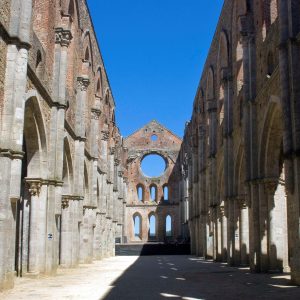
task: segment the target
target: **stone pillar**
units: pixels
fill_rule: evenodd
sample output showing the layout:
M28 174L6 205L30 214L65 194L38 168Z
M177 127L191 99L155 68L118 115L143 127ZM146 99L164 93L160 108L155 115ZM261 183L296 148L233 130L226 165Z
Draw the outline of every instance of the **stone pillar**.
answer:
M278 180L274 179L267 179L264 183L265 187L268 206L268 254L269 262L268 269L271 271L283 271L278 269L279 267L277 260L277 248L276 248L279 241L276 241L276 232L279 219L276 223L275 214L275 208L274 195L278 184ZM283 235L282 238L283 240Z
M245 197L241 196L240 199L240 239L241 259L241 266L245 266L249 264L249 220L248 213L249 215L247 203Z
M223 262L227 261L227 229L227 218L225 209L224 205L221 205L220 208L220 214L222 227L221 238L222 259Z
M73 222L70 211L71 209L69 206L69 200L67 197L63 197L61 207L62 205L61 224L61 245L60 258L60 262L61 266L66 267L71 267L72 263L72 220Z
M222 261L222 215L220 206L219 206L215 209L217 209L217 243L217 251L216 260L218 261Z
M21 174L22 159L24 154L22 150L24 122L24 112L26 97L26 84L28 57L28 50L30 47L30 36L32 8L32 0L17 1L9 17L8 15L9 22L7 30L3 27L1 35L2 43L6 43L6 59L5 72L3 80L4 84L3 90L4 94L1 100L3 104L1 113L0 136L0 164L2 169L1 173L0 192L0 273L0 291L13 287L15 274L15 262L16 224L17 204L20 198ZM19 11L17 17L15 17L15 10ZM12 5L11 1L4 5Z
M28 271L29 275L37 276L40 270L39 265L39 239L40 241L39 232L39 198L41 187L41 181L38 179L25 179L29 187L29 191L31 196L30 201L30 218L29 241L29 254Z
M258 183L259 187L259 220L260 242L260 272L264 272L268 271L269 267L268 250L268 241L269 237L268 226L268 198L266 192L265 185L265 181L260 179Z
M235 235L234 216L234 200L233 198L229 198L225 201L227 201L227 246L227 261L230 266L234 265L234 259L235 239Z
M251 271L260 272L260 231L259 218L256 216L259 216L259 186L257 181L252 181L248 183L247 187L250 201L249 206L249 247L250 251L249 258L250 267Z

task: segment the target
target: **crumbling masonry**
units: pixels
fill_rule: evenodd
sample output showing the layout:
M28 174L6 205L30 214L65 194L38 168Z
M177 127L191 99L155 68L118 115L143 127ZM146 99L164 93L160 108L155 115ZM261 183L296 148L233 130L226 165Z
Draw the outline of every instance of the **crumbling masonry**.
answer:
M293 282L300 285L300 79L300 0L225 0L223 8L195 98L191 120L186 126L183 141L154 120L124 140L115 123L115 105L90 16L85 0L0 0L0 280L0 291L13 286L15 276L38 276L42 274L54 275L58 267L69 268L114 255L115 242L128 243L161 242L191 240L191 253L236 265L249 266L255 272L291 271ZM167 165L162 175L153 178L145 176L140 169L141 161L151 153L160 155ZM140 218L140 234L134 233L135 217ZM155 235L150 233L149 222L155 218ZM166 230L166 217L171 219L171 230ZM163 193L167 187L168 197Z
M181 163L187 172L189 211L188 221L191 238L192 253L226 262L231 265L250 265L251 270L259 272L280 271L291 271L292 281L300 284L300 146L300 2L296 0L225 0L219 21L203 72L194 103L192 118L186 128L181 154Z

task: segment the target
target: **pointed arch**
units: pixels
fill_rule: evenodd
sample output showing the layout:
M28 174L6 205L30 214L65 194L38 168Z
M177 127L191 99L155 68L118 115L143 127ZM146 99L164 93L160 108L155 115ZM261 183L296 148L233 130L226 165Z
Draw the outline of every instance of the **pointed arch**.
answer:
M157 217L155 213L154 212L150 212L148 216L149 222L149 227L148 238L151 239L152 239L156 238L157 234Z
M259 155L259 173L262 178L265 177L277 178L280 175L281 165L284 161L281 161L282 157L283 139L283 128L282 111L280 103L280 99L276 96L271 96L268 104L268 108L264 119L264 123L262 133L260 138Z
M78 0L63 0L61 4L63 14L71 17L71 20L72 22L77 21L78 25L78 28L81 28L80 13L79 7Z
M98 69L97 67L96 80L95 93L97 97L103 98L103 78L102 69L99 65Z
M132 219L133 223L133 240L141 240L142 238L142 217L140 213L139 212L135 212L133 215Z
M87 164L88 163L84 162L84 178L83 176L84 182L84 195L85 203L88 203L90 194L89 191L89 180Z
M63 184L62 193L65 195L71 195L73 191L73 165L70 147L70 143L68 138L66 136L64 139L64 148L63 167L63 176L62 174Z
M87 30L83 33L82 38L82 46L83 52L81 56L82 56L82 61L86 63L89 63L92 69L93 70L94 70L93 57L93 49L91 39L90 32L91 31Z
M208 71L207 75L206 90L206 100L210 100L214 99L215 94L214 91L214 74L213 67L211 66Z
M25 103L24 128L24 147L26 152L27 164L27 176L30 177L43 178L47 178L47 138L44 120L36 91L31 90L27 94L27 99Z

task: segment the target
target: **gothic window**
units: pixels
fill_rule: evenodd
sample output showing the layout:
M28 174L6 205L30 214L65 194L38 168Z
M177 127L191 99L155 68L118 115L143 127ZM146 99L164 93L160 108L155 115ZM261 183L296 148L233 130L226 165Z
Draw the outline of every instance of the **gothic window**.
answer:
M142 227L142 219L140 215L139 214L135 214L137 215L134 215L133 219L134 223L134 238L137 239L141 239Z
M165 225L165 231L166 237L171 237L172 235L172 219L170 215L168 215L166 216Z
M138 185L137 188L137 192L138 200L140 201L144 201L144 189L142 185Z
M168 186L165 185L163 188L163 193L164 201L169 201L169 190Z
M149 220L149 236L150 238L154 238L156 235L156 219L155 215L151 214L153 215L150 215Z
M157 187L155 185L151 185L150 188L150 197L152 202L156 201L157 199Z

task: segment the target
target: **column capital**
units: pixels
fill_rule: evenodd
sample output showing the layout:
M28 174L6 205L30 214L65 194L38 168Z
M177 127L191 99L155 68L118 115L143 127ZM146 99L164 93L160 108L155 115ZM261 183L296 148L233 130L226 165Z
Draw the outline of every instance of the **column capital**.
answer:
M84 77L80 76L81 77L77 77L77 88L82 91L86 91L90 83L90 81L88 77Z
M228 67L224 67L222 68L221 69L221 79L223 84L225 84L229 82L230 81L232 81L232 75L230 69Z
M64 197L63 197L61 202L62 208L63 209L65 209L69 207L69 199L68 199Z
M100 110L96 108L92 108L91 111L91 119L95 120L99 120L101 114L101 110Z
M32 197L33 196L39 196L42 184L42 180L39 178L25 178L25 181L29 188L28 190Z
M55 31L55 42L56 44L60 44L62 46L68 47L70 44L73 37L71 32L70 30L66 30L62 28L56 28Z
M104 141L108 141L109 139L109 135L110 135L109 131L101 131L102 135L102 138L100 138Z
M115 166L119 166L121 162L121 160L116 158L115 160L114 158L114 164Z
M224 205L220 205L219 208L219 212L222 217L226 216L225 215L225 209Z
M267 193L272 194L274 194L278 185L278 179L276 178L264 178L263 181L264 186L267 192Z
M114 147L110 147L109 151L110 149L110 155L114 155L116 151L116 148Z

